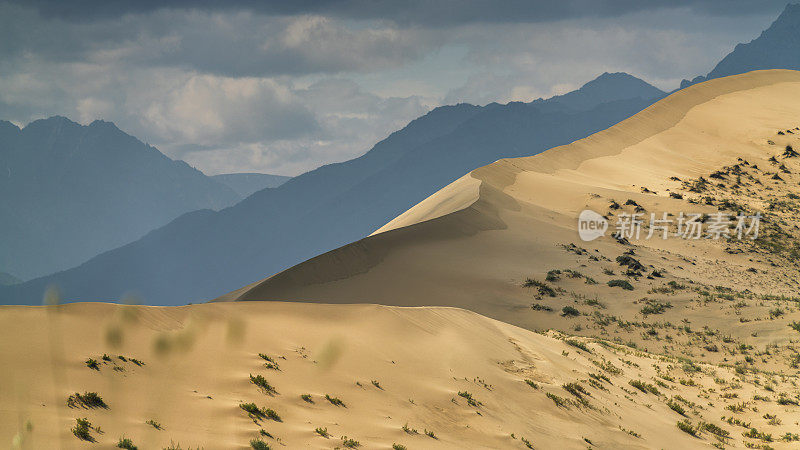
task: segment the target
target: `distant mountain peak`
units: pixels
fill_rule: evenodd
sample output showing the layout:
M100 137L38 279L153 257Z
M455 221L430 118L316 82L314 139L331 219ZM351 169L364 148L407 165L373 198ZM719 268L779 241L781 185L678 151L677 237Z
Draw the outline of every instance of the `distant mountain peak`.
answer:
M0 132L5 131L19 132L20 130L18 126L11 122L10 121L0 120Z
M29 132L32 130L49 129L60 127L80 128L82 125L73 121L66 117L58 115L54 115L47 118L34 120L27 124L22 130Z
M546 101L556 102L573 109L586 110L603 103L641 98L642 99L650 99L664 96L665 92L634 76L624 72L605 72L594 79L586 83L577 90L552 98Z
M737 44L733 51L726 56L705 76L698 76L691 80L684 80L680 83L682 88L710 79L740 74L755 70L782 69L800 70L800 4L788 4L784 10L774 22L755 39L747 43Z

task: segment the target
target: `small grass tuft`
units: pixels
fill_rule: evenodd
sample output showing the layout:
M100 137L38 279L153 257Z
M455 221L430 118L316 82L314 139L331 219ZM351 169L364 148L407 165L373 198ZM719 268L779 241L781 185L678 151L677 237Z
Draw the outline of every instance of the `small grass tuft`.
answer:
M630 380L629 383L632 386L645 393L652 393L659 396L660 393L656 387L651 384L645 382L640 380Z
M608 287L620 287L624 289L625 290L632 290L634 289L631 283L626 280L616 279L607 282Z
M85 361L85 365L90 369L99 371L100 369L99 362L93 358L89 358Z
M95 440L90 434L92 427L91 422L86 418L76 418L76 425L71 430L74 435L80 439L91 442L95 442Z
M353 439L351 439L346 436L342 436L342 445L347 448L356 448L360 446L360 442Z
M67 400L67 407L74 408L80 407L85 409L98 408L108 409L108 405L104 401L101 396L94 392L85 392L84 394L76 393L69 396Z
M256 438L255 438L250 441L250 445L252 449L257 450L270 450L271 448L269 445L260 439Z
M468 405L475 407L479 407L482 403L476 400L472 395L472 394L466 391L459 391L458 394L461 397L467 400Z
M277 361L268 355L263 353L260 353L257 355L265 361L265 367L269 369L276 370L280 370L279 366L277 362Z
M138 448L133 442L130 438L127 438L123 436L119 440L116 446L116 447L128 450L137 450Z
M687 419L682 420L678 422L677 421L676 426L682 431L693 436L697 437L698 429Z
M575 317L580 316L580 311L575 308L571 306L564 306L562 309L562 314L560 314L564 317Z
M330 403L338 407L340 406L342 407L346 407L346 406L342 400L336 397L332 397L328 394L326 394L325 397Z
M537 288L538 294L542 296L556 297L556 291L551 287L545 283L534 279L528 278L523 284L524 287L529 288Z
M254 384L266 394L271 395L277 394L277 391L261 374L254 376L251 373L250 378L250 382Z
M591 349L587 346L584 342L573 339L568 339L564 341L564 342L569 345L575 347L588 353L592 353Z

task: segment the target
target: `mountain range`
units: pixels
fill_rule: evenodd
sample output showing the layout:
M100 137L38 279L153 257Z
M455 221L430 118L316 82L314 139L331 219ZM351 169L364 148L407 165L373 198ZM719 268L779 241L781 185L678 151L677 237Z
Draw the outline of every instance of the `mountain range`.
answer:
M246 198L256 192L266 188L272 188L277 187L289 180L291 177L285 176L257 173L233 173L229 174L212 175L211 178L224 184L230 188L242 198Z
M535 154L548 148L579 139L629 117L663 96L663 92L626 73L605 74L570 94L528 103L490 104L483 107L465 104L437 108L381 141L362 157L347 162L327 165L294 178L276 188L261 190L231 208L217 212L207 209L191 212L131 243L98 256L73 269L3 289L0 295L4 303L38 303L46 286L58 285L67 301L116 300L133 291L147 304L178 304L212 298L262 277L266 273L277 272L318 254L362 238L471 169L502 158Z
M437 108L381 141L361 157L346 162L327 165L294 178L276 188L263 189L232 207L218 212L208 209L191 212L131 243L102 254L77 267L17 285L0 288L0 303L37 304L48 285L60 286L67 301L114 301L128 292L137 292L143 301L152 304L178 304L212 298L330 250L361 239L470 170L506 158L534 155L546 149L575 141L630 117L665 96L664 92L626 73L606 73L571 93L528 103L517 102L479 106L461 104ZM784 53L800 54L800 30L795 26L798 7L790 5L759 39L738 47L709 74L718 77L727 72L751 68L794 67L793 56L782 59L764 58L762 48L772 43Z
M740 43L726 56L705 76L698 76L691 80L683 80L680 87L684 88L690 85L710 79L740 74L755 70L772 69L785 69L800 70L800 15L800 4L789 4L768 29L762 32L759 37L748 43Z
M110 122L96 121L87 126L58 116L32 122L21 129L9 122L0 120L0 270L25 280L75 266L104 251L127 243L189 211L206 208L218 209L231 205L242 198L233 190L181 161L172 160L154 148L123 132Z
M710 80L678 91L608 129L534 156L505 159L471 170L366 238L316 257L224 298L230 300L284 300L280 301L221 301L173 307L93 302L38 307L0 306L0 385L13 394L0 396L0 439L17 448L295 448L434 449L617 448L621 449L796 448L800 418L798 277L800 168L800 141L800 71L768 70ZM683 237L679 213L707 214L704 233L738 211L763 214L759 239ZM670 217L667 237L628 234L625 240L610 234L619 220L638 211L645 222ZM607 217L610 230L592 241L581 239L577 219L585 208ZM200 277L174 283L196 283Z

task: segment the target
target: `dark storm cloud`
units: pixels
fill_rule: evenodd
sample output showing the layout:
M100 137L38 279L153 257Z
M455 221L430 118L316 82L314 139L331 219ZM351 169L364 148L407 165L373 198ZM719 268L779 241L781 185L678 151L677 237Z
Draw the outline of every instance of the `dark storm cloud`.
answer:
M452 102L525 101L574 89L604 71L629 71L670 90L683 78L705 73L737 43L755 38L784 7L784 1L707 0L696 2L566 0L562 1L412 0L246 1L105 1L0 0L0 117L23 125L33 119L59 114L84 123L103 118L208 172L269 171L293 175L317 166L358 156L379 140L436 105Z
M394 67L419 58L441 44L440 33L434 30L411 30L390 26L369 26L351 27L339 20L323 16L266 16L247 11L215 12L211 11L160 9L151 11L146 15L103 16L80 22L65 20L58 14L39 15L31 6L14 5L0 1L0 68L20 65L19 60L41 59L53 63L87 62L101 64L123 64L134 67L174 67L227 76L268 76L370 71Z
M99 17L112 17L130 13L146 13L162 9L190 9L220 11L245 10L272 15L289 15L314 14L353 19L383 19L405 24L420 24L431 26L481 22L538 22L587 17L609 17L644 11L683 7L707 14L724 16L759 13L779 9L786 5L786 0L678 0L667 2L660 0L579 0L549 1L511 0L507 1L485 0L415 0L407 1L385 0L297 0L275 1L243 0L214 1L206 0L183 0L166 2L154 0L89 0L70 2L55 0L26 0L19 2L36 6L43 15L82 20Z

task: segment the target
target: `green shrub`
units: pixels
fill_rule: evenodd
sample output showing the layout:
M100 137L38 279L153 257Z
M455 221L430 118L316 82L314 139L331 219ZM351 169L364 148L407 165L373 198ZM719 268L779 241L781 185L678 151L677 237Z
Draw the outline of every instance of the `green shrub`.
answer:
M696 437L698 431L695 427L688 419L684 419L684 420L677 422L677 427L682 431Z
M90 358L88 358L85 362L85 364L88 368L99 371L100 367L98 361L94 359Z
M158 430L162 430L163 428L163 426L158 422L152 419L150 419L145 422L145 423L152 426L153 427Z
M103 401L102 397L95 392L85 392L84 394L76 393L69 396L67 400L67 406L71 408L81 407L84 408L99 408L108 409L108 405Z
M542 296L556 297L556 291L545 283L534 279L529 278L524 282L523 286L529 288L533 287L537 288L538 294Z
M117 447L120 448L128 450L137 450L138 448L133 443L131 439L123 437L121 437L117 443Z
M552 400L558 407L563 407L568 408L570 404L570 401L564 398L551 393L547 393L546 396Z
M640 380L629 380L629 384L634 387L645 393L652 393L658 395L660 394L657 388L651 384L644 382Z
M645 306L641 308L641 313L644 315L658 314L662 314L666 309L672 308L671 302L665 302L654 300L647 299Z
M392 446L392 450L407 450L407 449L404 445L395 443L393 443Z
M458 394L461 397L467 400L468 405L476 407L481 405L481 402L478 401L473 398L472 394L466 391L459 391Z
M274 410L268 408L263 410L264 413L266 417L267 418L274 421L278 422L282 422L282 420L280 417Z
M534 389L539 389L539 385L535 382L534 381L529 379L525 379L525 383Z
M262 353L259 353L258 356L267 362L265 362L265 367L269 369L278 370L280 370L278 363L271 357L266 354Z
M569 345L577 348L589 353L592 353L591 349L587 346L584 342L573 339L568 339L564 341L564 342Z
M251 373L250 377L250 381L259 388L266 394L271 395L277 394L277 391L261 374L254 376Z
M341 399L334 397L329 396L331 395L326 394L325 397L330 403L338 407L338 406L347 407Z
M250 441L250 445L252 449L257 450L270 450L271 448L268 444L261 440L257 438L255 438Z
M323 437L327 438L329 437L329 433L328 432L327 427L323 428L321 427L317 427L315 430L316 433Z
M591 395L585 388L576 382L572 382L562 385L562 388L580 400L584 400L584 397L590 397Z
M260 408L253 403L242 403L238 406L243 410L248 413L249 416L255 420L268 418L268 419L280 422L282 421L280 417L274 410L266 408Z
M239 406L241 409L248 413L249 416L260 419L265 417L265 413L254 403L241 403Z
M550 306L533 303L530 308L536 311L543 311L552 312L553 310Z
M710 423L703 423L702 426L703 429L719 437L726 438L730 436L729 432L714 424Z
M562 314L560 314L564 317L573 317L580 316L580 311L575 308L571 306L564 306L562 309Z
M348 438L347 436L343 436L342 439L342 445L347 448L356 448L360 446L359 442L353 439Z
M626 290L632 290L634 289L632 285L628 281L619 279L615 279L607 282L608 287L620 287Z
M303 401L310 403L314 403L314 402L311 395L309 394L301 394L301 396L300 396Z
M674 411L679 414L683 416L685 416L685 408L678 403L671 399L667 402L667 406Z
M76 425L71 430L74 435L80 439L85 441L94 442L95 440L90 434L92 427L91 422L86 418L76 418Z

